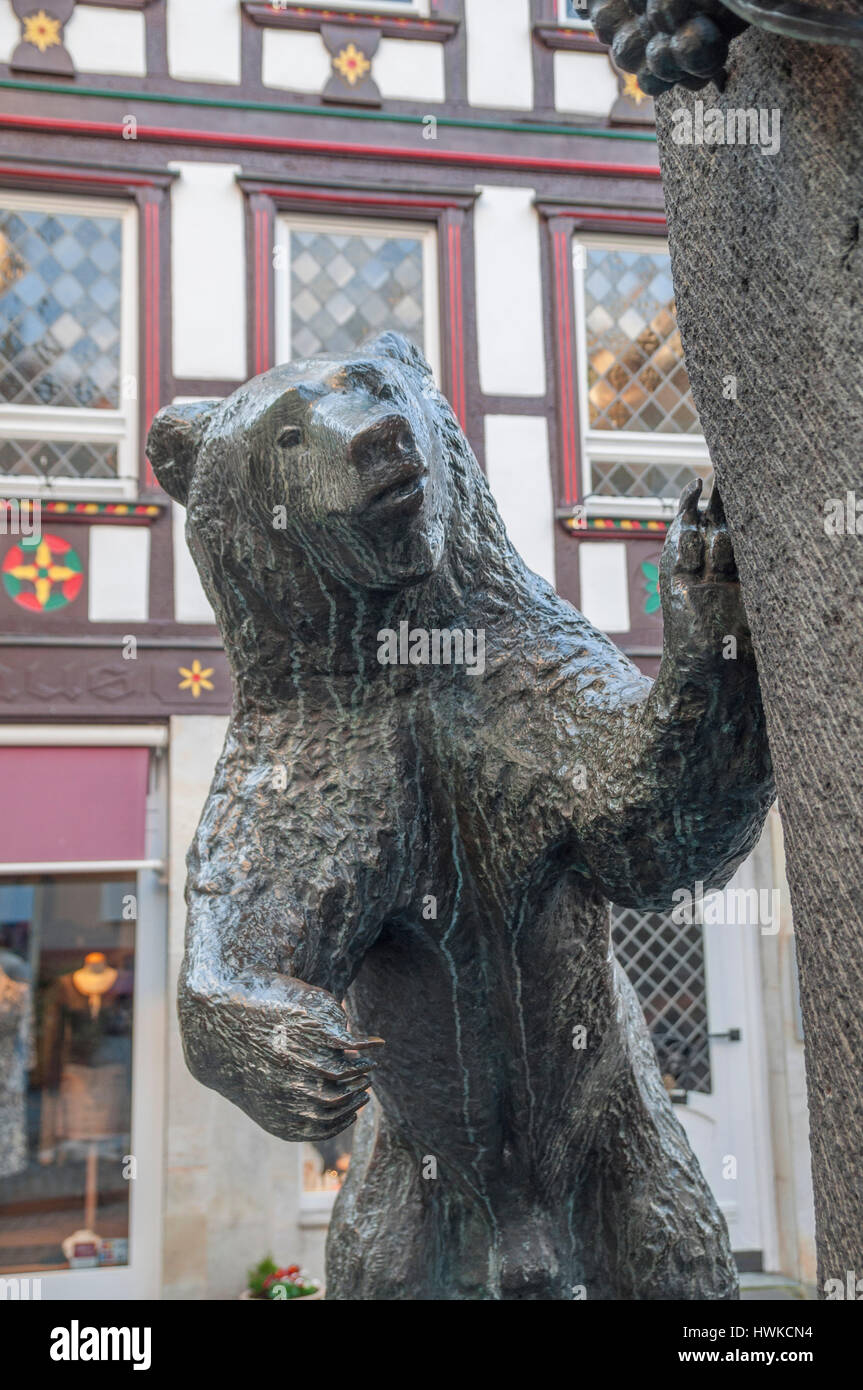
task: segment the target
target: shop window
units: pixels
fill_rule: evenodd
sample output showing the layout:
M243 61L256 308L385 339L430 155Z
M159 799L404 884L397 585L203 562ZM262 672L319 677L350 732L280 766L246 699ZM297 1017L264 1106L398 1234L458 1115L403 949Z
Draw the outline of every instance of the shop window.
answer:
M598 240L577 238L574 253L579 390L585 492L588 502L607 510L658 513L669 510L687 483L695 477L710 480L711 466L686 372L676 314L669 255L664 245L635 239Z
M308 1215L316 1213L327 1215L346 1176L349 1166L354 1126L350 1126L341 1134L331 1139L303 1144L301 1152L301 1210Z
M278 356L283 361L329 352L341 354L352 352L371 336L389 329L398 330L421 347L437 375L438 361L436 242L434 229L415 224L402 225L350 220L324 221L283 216L279 222L279 244L283 254L277 269Z
M5 494L64 489L87 495L96 491L132 494L137 473L136 296L136 211L127 204L4 191L0 195L0 486Z
M136 876L130 872L21 875L0 880L0 1275L123 1265L129 1262L131 1128Z

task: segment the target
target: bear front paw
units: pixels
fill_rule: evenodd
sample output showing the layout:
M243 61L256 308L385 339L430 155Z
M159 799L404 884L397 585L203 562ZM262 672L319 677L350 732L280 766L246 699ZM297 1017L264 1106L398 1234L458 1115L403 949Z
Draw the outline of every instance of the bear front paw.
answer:
M668 532L660 566L660 579L666 649L673 655L687 650L718 658L751 654L751 643L748 625L742 601L733 547L719 491L715 483L707 508L698 508L703 482L699 478L688 485L681 498L677 514Z
M696 576L703 582L731 582L737 580L737 570L732 544L718 487L714 484L707 508L702 512L698 506L703 481L699 478L689 484L682 495L678 509L676 571L681 574Z

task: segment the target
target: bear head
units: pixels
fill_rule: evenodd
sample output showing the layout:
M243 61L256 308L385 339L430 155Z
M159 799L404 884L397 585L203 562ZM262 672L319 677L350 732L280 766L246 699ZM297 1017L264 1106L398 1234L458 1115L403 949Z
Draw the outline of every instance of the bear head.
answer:
M453 495L441 425L442 402L422 353L399 334L387 332L350 357L323 356L280 365L250 381L224 401L170 405L157 414L147 440L148 457L164 490L187 508L187 535L207 590L221 588L220 576L240 570L253 575L277 609L286 596L283 582L301 554L351 587L390 589L417 583L434 572L443 557Z

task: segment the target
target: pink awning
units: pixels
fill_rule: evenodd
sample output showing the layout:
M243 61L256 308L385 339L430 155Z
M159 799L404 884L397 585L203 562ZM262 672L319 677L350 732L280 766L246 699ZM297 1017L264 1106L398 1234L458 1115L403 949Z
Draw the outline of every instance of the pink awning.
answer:
M149 749L145 748L85 747L4 747L0 749L0 862L14 863L141 860L145 857L145 820Z

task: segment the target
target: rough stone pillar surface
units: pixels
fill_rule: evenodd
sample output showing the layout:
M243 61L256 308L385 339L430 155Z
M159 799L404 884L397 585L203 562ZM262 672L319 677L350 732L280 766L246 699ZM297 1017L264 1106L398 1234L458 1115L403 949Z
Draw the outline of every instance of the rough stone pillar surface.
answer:
M731 45L728 84L721 96L712 84L696 94L676 88L657 99L657 119L679 319L692 384L728 516L758 661L787 847L804 1013L820 1282L863 1269L863 1006L863 888L859 871L863 841L863 719L860 712L863 659L863 259L863 52L788 40L750 28ZM780 147L772 156L749 144L678 144L673 137L683 106L694 115L698 100L707 108L757 108L780 113Z

